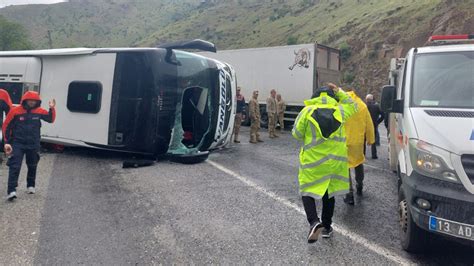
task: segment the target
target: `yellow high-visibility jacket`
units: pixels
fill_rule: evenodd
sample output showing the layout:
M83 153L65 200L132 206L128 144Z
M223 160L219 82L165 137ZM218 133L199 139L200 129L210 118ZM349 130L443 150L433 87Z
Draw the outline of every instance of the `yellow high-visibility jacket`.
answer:
M318 199L322 198L327 191L329 197L344 194L349 191L349 170L347 161L347 151L345 130L343 125L356 111L357 107L353 100L340 89L337 95L339 102L323 93L318 97L305 101L305 108L301 111L296 120L292 132L293 137L300 141L302 145L300 152L299 181L301 196L309 196ZM318 114L327 113L334 123L321 124L316 121ZM326 130L329 126L331 130Z
M357 105L357 112L346 122L345 127L347 137L348 157L349 167L353 168L365 162L364 148L365 142L369 144L374 144L375 140L375 135L374 126L372 121L371 116L365 103L353 92L349 91L347 93L353 100Z

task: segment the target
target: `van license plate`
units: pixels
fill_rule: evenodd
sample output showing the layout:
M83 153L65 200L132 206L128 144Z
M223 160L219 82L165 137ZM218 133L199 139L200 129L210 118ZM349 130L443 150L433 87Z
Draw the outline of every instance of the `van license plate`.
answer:
M474 225L465 224L440 218L435 217L430 215L429 224L429 230L434 231L441 233L465 239L474 240Z

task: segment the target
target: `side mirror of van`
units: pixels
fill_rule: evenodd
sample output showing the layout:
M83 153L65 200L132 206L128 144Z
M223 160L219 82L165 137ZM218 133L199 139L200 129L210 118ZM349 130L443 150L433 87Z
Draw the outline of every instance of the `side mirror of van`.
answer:
M403 101L401 100L397 100L396 97L396 87L394 86L385 86L382 88L381 107L382 111L386 113L403 113Z

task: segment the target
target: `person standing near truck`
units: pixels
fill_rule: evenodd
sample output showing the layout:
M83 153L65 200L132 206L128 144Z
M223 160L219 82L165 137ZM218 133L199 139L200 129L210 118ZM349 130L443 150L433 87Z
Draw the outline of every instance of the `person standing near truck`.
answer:
M284 128L284 114L286 110L286 104L284 100L282 99L281 94L277 94L277 113L280 130L283 130Z
M39 160L40 138L41 120L45 121L49 123L54 123L56 114L55 109L56 103L54 99L49 102L49 112L41 107L41 100L38 92L28 91L23 96L20 105L12 109L8 115L2 127L5 143L4 149L6 154L10 156L8 161L9 171L7 198L10 202L17 198L16 191L19 176L24 156L26 157L26 163L28 168L27 177L27 190L28 194L35 194L35 185L37 166Z
M379 124L384 121L384 114L381 109L379 104L374 100L374 96L372 94L368 94L366 97L366 103L372 119L374 127L375 138L375 142L371 147L372 159L378 159L377 152L377 145L380 145L380 137L378 129Z
M344 124L356 111L357 107L353 100L341 89L329 82L328 87L323 87L315 91L311 99L305 101L305 106L296 119L292 132L293 137L301 143L301 147L299 156L300 162L298 179L303 203L307 219L310 225L310 231L307 238L308 243L315 243L322 231L323 238L329 238L333 231L331 224L335 206L335 196L346 194L349 190L349 177L346 138ZM322 199L322 223L318 217L315 200Z
M273 88L270 93L271 93L269 98L267 98L266 105L266 110L268 118L268 129L269 137L271 138L275 138L279 137L275 134L277 115L277 109L276 92Z
M237 105L235 118L234 127L234 143L240 143L239 137L240 129L243 119L245 119L245 99L243 95L241 93L241 88L237 86L237 93L236 97Z
M351 89L347 93L357 105L357 112L346 122L345 127L347 137L348 159L349 168L354 168L355 172L356 188L356 193L360 196L362 195L364 175L364 166L365 156L364 151L366 143L372 145L375 141L375 134L371 116L366 105L361 98L356 95L355 91ZM350 173L349 174L349 179L350 183L349 190L344 199L345 204L354 205L354 200L352 180Z
M253 92L252 98L249 102L249 114L251 122L250 131L250 140L249 142L254 144L258 142L263 142L260 137L259 131L260 127L260 109L258 101L258 97L259 93L257 90Z

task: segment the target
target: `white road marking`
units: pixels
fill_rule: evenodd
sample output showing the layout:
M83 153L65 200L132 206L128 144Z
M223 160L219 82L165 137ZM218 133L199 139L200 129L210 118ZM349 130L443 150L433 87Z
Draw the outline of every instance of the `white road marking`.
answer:
M381 171L389 173L393 173L392 172L384 168L371 165L367 163L364 163L364 167L367 167Z
M341 225L333 224L334 230L377 254L378 254L390 260L395 263L407 265L414 264L414 262L402 257L399 255L385 248L378 245L358 234L353 232ZM264 194L274 200L279 202L288 207L295 210L301 214L305 215L305 211L295 204L286 199L279 196L273 192L266 189L260 186L249 179L236 173L233 171L218 163L214 162L210 160L207 160L207 163L219 170L237 179L245 184L250 187Z

